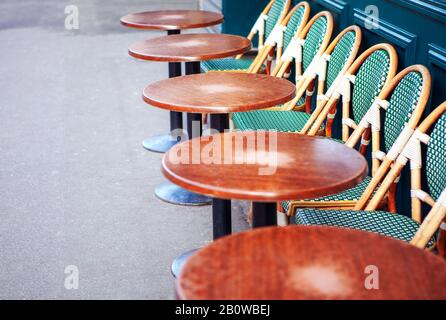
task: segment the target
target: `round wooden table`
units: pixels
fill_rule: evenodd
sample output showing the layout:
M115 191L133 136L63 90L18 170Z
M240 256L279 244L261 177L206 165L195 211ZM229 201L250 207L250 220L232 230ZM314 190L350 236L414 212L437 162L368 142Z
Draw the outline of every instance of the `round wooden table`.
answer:
M188 113L188 118L200 119L201 113L210 113L210 124L211 128L221 132L229 128L228 112L245 111L265 108L286 102L294 98L295 92L295 85L284 79L263 75L243 73L208 73L191 75L156 82L146 87L143 92L143 97L146 102L152 105L169 110ZM213 212L213 234L215 239L227 234L231 233L231 201L215 198L212 200ZM183 262L190 252L175 261L172 268L173 274L177 274ZM188 136L193 137L192 121L188 121Z
M129 47L128 51L131 56L140 59L153 61L176 62L195 62L199 67L199 62L209 60L234 56L247 51L251 49L251 41L244 37L225 34L213 34L208 33L204 34L185 34L159 37L145 40L134 44Z
M223 15L215 12L195 10L161 10L157 11L153 11L141 12L129 14L121 18L120 21L122 25L134 28L150 30L178 30L198 28L202 28L215 25L220 24L224 21Z
M235 234L221 239L200 250L189 259L183 269L177 282L177 294L180 299L206 300L211 299L248 299L252 300L273 299L409 299L446 299L446 262L432 253L419 249L404 242L380 235L362 231L322 226L291 226L287 227L273 227Z
M364 179L367 173L367 162L360 153L338 142L322 137L308 136L294 133L246 131L242 132L227 132L184 142L176 145L164 155L162 166L163 173L171 182L191 191L218 199L230 199L251 200L253 204L253 228L277 224L277 201L312 198L333 194L353 187ZM231 233L230 206L217 205L224 200L214 200L213 215L214 239Z
M251 41L243 37L223 34L185 34L181 35L174 35L145 40L137 43L129 47L129 54L134 57L145 60L175 62L186 62L186 74L190 75L200 73L200 61L233 56L248 51L251 47ZM174 204L185 205L202 205L210 203L212 199L195 194L171 184L167 182L156 188L155 193L161 200ZM188 113L187 118L189 137L192 137L191 126L193 122L200 124L196 134L201 134L202 123L201 114L197 113ZM178 128L171 128L173 132ZM170 110L174 112L179 110ZM176 142L177 138L173 137Z
M257 227L276 224L276 201L297 200L319 197L337 193L353 187L362 181L366 175L368 167L365 158L357 151L333 140L322 137L280 132L243 131L212 135L211 138L194 139L176 145L164 155L162 166L163 173L172 182L194 192L218 198L248 200L253 201L253 226ZM194 163L185 161L179 162L175 161L175 156L186 152L190 152L189 159L201 159ZM206 152L219 147L220 152L212 154L209 160L205 158ZM236 141L244 142L237 145Z
M201 113L210 113L210 124L211 128L221 132L229 128L228 113L246 111L270 107L292 100L295 94L295 85L285 79L256 74L224 72L226 73L213 73L190 75L156 82L146 87L143 92L143 98L148 104L171 111L186 112L195 119L199 118ZM220 234L228 234L226 228L230 228L230 220L223 223L214 224L214 237L218 238ZM223 202L214 198L213 207L220 206L218 211L225 210L224 216L230 219L230 201ZM188 136L193 137L192 122L188 122ZM220 230L223 225L225 230Z
M194 10L162 10L158 11L153 11L134 13L125 16L120 19L122 25L133 28L151 30L166 30L168 35L179 34L182 29L202 28L222 23L224 19L223 15L214 12ZM173 138L170 134L166 134L148 138L143 141L143 147L150 151L163 153L170 149L173 145L177 143L177 139ZM170 111L170 131L183 127L182 113ZM169 77L181 76L181 62L169 62Z

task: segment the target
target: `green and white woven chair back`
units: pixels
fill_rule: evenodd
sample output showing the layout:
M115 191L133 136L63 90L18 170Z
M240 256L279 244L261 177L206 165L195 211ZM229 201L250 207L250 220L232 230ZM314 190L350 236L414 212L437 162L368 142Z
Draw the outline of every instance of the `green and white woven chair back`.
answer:
M299 6L293 14L288 23L286 27L286 29L283 36L283 49L285 50L288 46L298 30L301 25L304 15L305 11L305 7L303 6Z
M302 66L303 72L306 70L319 50L327 31L328 24L326 16L320 16L314 23L311 27L306 36L305 41L303 45L303 51Z
M352 118L357 124L361 120L378 96L384 85L390 68L390 58L387 51L381 49L375 51L364 61L356 74L356 78L352 94Z
M423 85L423 76L418 72L409 72L398 84L394 89L389 100L389 105L385 113L383 137L384 142L383 146L386 153L389 151L392 146L410 118L419 101Z
M430 139L427 150L426 161L427 182L429 190L429 193L436 201L446 186L446 113L441 116L441 117L436 123L430 135Z
M268 18L265 23L265 39L269 36L274 27L277 23L285 8L287 0L276 0L271 8L268 13Z
M350 31L345 33L335 47L331 54L327 69L326 84L327 89L332 85L336 78L345 66L346 63L349 58L352 51L354 47L356 37L356 33L354 31Z

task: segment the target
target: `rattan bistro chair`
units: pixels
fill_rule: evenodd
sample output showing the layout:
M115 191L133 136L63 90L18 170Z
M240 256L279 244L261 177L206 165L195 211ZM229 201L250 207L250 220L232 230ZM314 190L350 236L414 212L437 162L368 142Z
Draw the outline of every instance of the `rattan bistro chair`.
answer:
M265 39L269 37L275 26L280 24L286 17L291 5L291 0L271 0L260 15L255 23L248 36L248 40L253 40L254 36L258 33L258 47L259 53L262 51ZM201 63L201 68L203 72L216 71L225 71L248 70L254 59L242 58L242 54L238 56L234 58L228 58L206 61Z
M233 114L232 118L235 127L242 130L274 130L307 134L313 123L319 119L325 110L332 105L327 105L328 102L332 103L336 103L341 94L341 82L345 87L345 82L353 78L352 74L356 74L357 81L353 90L355 98L351 105L357 115L365 108L364 114L378 95L385 83L388 83L395 74L397 66L397 58L395 49L391 45L385 44L380 44L373 47L364 52L347 70L349 76L346 78L344 72L340 75L335 72L340 67L332 65L330 69L330 64L336 63L336 59L330 59L327 71L334 73L326 76L327 79L332 78L336 78L330 86L330 89L326 91L326 96L330 96L329 102L325 99L320 101L311 115L304 112L290 110L284 111L269 111L263 110L238 113ZM362 94L366 95L370 101L362 99L356 96ZM302 94L305 88L298 88L298 94ZM319 124L319 133L322 126L322 120ZM342 46L338 49L344 51Z
M350 132L350 128L356 128L356 123L361 120L372 104L384 86L389 83L396 73L398 61L397 54L393 46L384 43L372 46L360 55L343 76L337 89L328 100L320 104L320 112L316 116L314 113L301 132L311 135L315 135L325 120L327 120L326 129L327 136L331 138L332 124L336 114L336 107L339 100L342 96L342 140L347 142ZM363 141L367 143L367 138Z
M293 38L301 32L307 23L310 13L310 5L306 2L300 2L291 10L282 22L277 24L265 42L265 46L258 54L246 72L254 73L258 73L264 65L265 60L267 60L267 65L266 70L268 74L270 74L272 61L274 56L274 51L276 51L276 60L280 59L283 51L287 49Z
M232 114L233 127L242 130L273 129L281 131L296 132L300 131L310 115L298 112L291 112L283 113L285 106L280 106L275 110L266 109L248 112L241 112ZM326 12L322 12L312 18L305 28L302 34L306 35L305 42L303 45L303 56L305 61L310 61L309 65L314 61L318 61L323 54L326 47L326 42L330 39L333 21L330 13ZM332 67L328 67L331 73L338 69L338 64L352 62L359 47L360 38L360 28L354 30L359 32L359 36L356 36L356 32L350 31L345 34L346 40L342 41L343 37L340 38L338 49L334 48L332 54L335 55L331 63ZM304 81L305 77L303 77L297 84L298 92L296 93L302 97L305 88L301 89L301 85ZM350 55L344 55L344 48L347 53L350 48ZM325 33L318 32L324 26ZM348 40L353 35L353 44ZM290 43L287 50L293 44ZM315 68L313 63L311 69Z
M307 207L344 210L353 209L361 199L363 204L368 200L384 177L388 170L382 168L389 168L401 151L407 141L408 132L413 132L420 120L429 97L431 82L431 77L427 68L421 65L416 65L406 68L394 77L390 83L386 85L353 132L345 144L352 148L357 145L364 131L369 128L373 131L372 142L372 150L373 166L378 168L372 176L368 176L364 181L353 188L337 194L319 198L300 201L283 202L282 205L288 216L293 216L297 208L309 208ZM388 202L394 202L394 192L388 196ZM363 199L366 189L368 197L365 201ZM381 115L384 111L384 121L381 121ZM381 144L381 134L385 140ZM383 130L381 130L381 122L383 122Z
M372 198L368 203L364 210L330 210L298 209L296 215L296 223L304 225L326 225L363 230L378 233L405 241L409 241L414 245L421 248L433 247L434 243L433 237L446 217L446 171L445 167L446 159L446 102L444 102L427 117L412 134L394 163L391 169ZM411 174L411 218L404 215L381 211L375 211L379 204L408 162L410 162ZM422 148L422 144L427 144L426 163L425 169L429 193L421 190ZM423 202L433 207L422 223L421 206ZM433 129L430 135L426 133L433 125Z
M359 51L362 39L362 32L360 27L352 25L348 27L339 33L337 37L333 40L323 54L313 61L311 66L306 69L299 82L296 97L284 106L282 110L294 110L296 106L304 94L306 95L305 108L306 113L311 113L311 103L316 77L318 82L317 105L331 97L338 85L343 75L355 60Z
M299 65L296 80L296 87L299 88L305 79L301 74L302 67L309 72L324 53L332 34L333 26L333 16L327 11L323 11L313 17L300 34L296 34L287 47L284 53L272 74L273 76L288 77L290 74L277 74L281 70L279 66L285 63L290 66L293 59L296 59L296 65ZM256 122L256 112L250 113L240 113L235 116L239 122L240 129L244 130L245 122L247 127L251 127L251 129L263 129L260 124ZM270 108L264 110L279 111L285 110L284 106ZM268 117L272 115L264 115L262 110L259 114L260 118L259 120L263 123L262 115ZM233 128L236 127L231 114L231 123ZM302 123L302 120L294 122L296 123ZM260 125L260 127L256 128L256 125ZM284 130L287 131L294 131L292 130Z
M290 73L290 69L293 61L295 62L296 74L296 85L299 85L302 75L310 66L316 57L321 57L329 44L332 34L334 26L333 15L327 11L322 11L312 17L305 27L300 33L295 35L279 59L278 59L274 69L271 74L278 77L289 77Z

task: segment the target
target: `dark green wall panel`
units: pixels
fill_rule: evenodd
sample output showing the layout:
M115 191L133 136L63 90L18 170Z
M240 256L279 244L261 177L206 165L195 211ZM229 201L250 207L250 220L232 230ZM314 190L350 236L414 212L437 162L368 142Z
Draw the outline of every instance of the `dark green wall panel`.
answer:
M222 12L225 17L225 21L222 28L223 33L243 35L243 36L247 36L257 18L263 10L267 4L268 4L269 0L223 0L222 5Z

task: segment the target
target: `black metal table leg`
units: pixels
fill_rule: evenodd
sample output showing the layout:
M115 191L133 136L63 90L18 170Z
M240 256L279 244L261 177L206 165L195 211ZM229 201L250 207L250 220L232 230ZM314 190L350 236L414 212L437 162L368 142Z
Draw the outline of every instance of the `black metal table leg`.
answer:
M165 135L160 135L149 138L143 141L143 147L147 150L154 152L160 153L164 153L167 151L178 142L177 135L173 134L163 134ZM183 129L183 118L181 112L170 111L170 129L171 133L178 129ZM181 76L181 63L173 62L169 62L169 78ZM180 34L180 30L169 30L167 35Z
M213 236L214 240L215 240L226 235L231 234L232 230L231 211L231 200L213 198ZM229 118L228 114L210 114L210 127L222 133L227 129L229 129Z
M185 67L186 67L185 69L186 75L194 74L198 74L201 73L200 61L195 61L191 62L186 62Z
M227 200L214 198L212 204L213 231L213 239L215 240L224 236L228 235L232 233L231 205L231 200Z
M216 130L222 133L226 130L229 129L229 115L227 114L211 114L210 117L210 124L211 128Z
M214 241L215 240L226 235L231 234L232 230L231 211L231 200L213 198L212 201L213 236ZM229 128L229 119L228 114L211 114L210 119L212 128L220 132L224 132L224 130ZM171 267L171 271L174 277L178 277L179 274L184 264L191 255L199 249L194 249L184 253L174 260ZM189 137L193 137L195 135L195 131L201 132L202 125L201 122L201 114L194 114L188 113L188 133ZM201 130L192 130L193 126L192 125L193 121L199 121L199 129ZM189 71L193 71L190 68Z
M268 226L273 226L277 225L277 202L272 203L264 202L253 202L252 205L253 214L252 219L252 224L253 228Z

